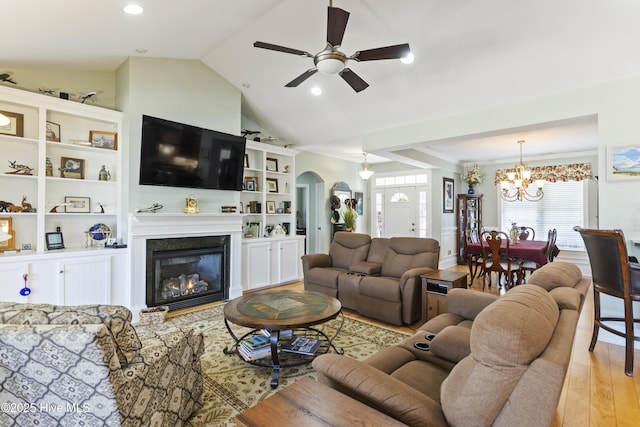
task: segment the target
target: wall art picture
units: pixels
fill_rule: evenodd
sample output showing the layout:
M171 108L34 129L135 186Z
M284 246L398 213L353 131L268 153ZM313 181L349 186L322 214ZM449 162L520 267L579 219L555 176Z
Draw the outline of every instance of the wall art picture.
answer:
M443 213L453 213L454 209L454 180L450 178L443 178Z
M89 137L92 147L99 148L117 150L117 132L99 131L92 130Z
M46 124L46 141L56 142L60 142L60 125L52 122L47 121Z
M269 192L275 192L275 193L279 192L278 185L278 180L274 178L267 178L266 180L268 193Z
M639 144L622 146L608 146L607 176L609 181L638 180L640 179L640 142Z
M90 204L90 197L81 197L65 196L65 213L91 213Z
M9 119L8 125L0 126L0 134L2 134L19 137L24 137L24 115L22 114L5 111L0 111L0 113Z
M266 170L269 171L277 172L278 170L278 160L275 158L266 158Z
M61 157L61 161L60 168L61 177L66 178L80 179L84 179L85 167L85 160L81 159L66 157Z

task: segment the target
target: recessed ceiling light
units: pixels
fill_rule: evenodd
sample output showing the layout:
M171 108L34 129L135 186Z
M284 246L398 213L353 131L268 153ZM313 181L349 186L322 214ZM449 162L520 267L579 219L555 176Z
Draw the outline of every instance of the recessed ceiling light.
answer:
M134 50L136 51L134 52L141 54L145 54L149 51L145 48L138 48Z
M412 53L410 52L409 54L404 57L400 59L402 63L407 64L412 64L410 63L414 62L414 57Z
M136 4L129 4L123 8L123 11L128 14L135 15L140 14L143 12L143 8L140 6Z
M320 87L314 86L311 90L310 89L311 93L317 96L321 95L322 93L322 91Z

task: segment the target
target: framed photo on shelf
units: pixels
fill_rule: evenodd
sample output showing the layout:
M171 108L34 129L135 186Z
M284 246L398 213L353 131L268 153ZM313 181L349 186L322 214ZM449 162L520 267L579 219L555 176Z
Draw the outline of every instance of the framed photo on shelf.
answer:
M63 236L61 232L46 232L45 235L47 250L64 249Z
M274 158L268 158L267 156L266 161L266 170L269 171L277 172L278 170L278 159Z
M274 178L266 178L268 192L278 193L279 192L278 187L278 180Z
M266 204L266 213L268 214L272 214L276 213L275 201L267 201Z
M46 124L46 141L59 142L60 142L60 125L49 121L47 121Z
M117 150L117 132L99 131L91 130L89 138L92 147L99 148Z
M252 177L246 177L244 178L244 182L245 190L248 191L257 191L258 189L258 177Z
M84 179L85 169L85 160L76 158L65 157L61 157L61 161L60 168L61 177L66 178L80 179Z
M90 201L90 197L81 197L65 196L65 213L91 213Z
M454 180L450 178L443 178L443 213L453 213L454 209Z
M607 177L609 181L629 181L640 180L640 143L634 145L616 146L611 146L607 147Z
M8 234L12 236L7 239L0 242L0 250L11 249L9 250L15 249L15 234L12 228L12 217L0 217L0 231L4 234Z
M2 134L20 137L24 137L24 115L19 113L15 113L6 111L0 111L0 113L9 119L8 125L0 126L0 133Z

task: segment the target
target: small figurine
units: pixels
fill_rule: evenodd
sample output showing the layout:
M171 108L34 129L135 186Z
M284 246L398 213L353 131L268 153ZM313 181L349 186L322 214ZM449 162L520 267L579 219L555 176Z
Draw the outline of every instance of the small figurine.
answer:
M98 177L100 181L109 181L111 178L110 172L107 170L106 169L105 165L102 165L102 166L99 172L99 177Z
M147 208L136 208L135 211L136 213L140 213L149 212L154 213L159 210L163 208L163 205L162 205L158 203L154 203L153 205Z
M47 157L46 160L46 176L53 176L53 165L51 159Z
M36 211L32 206L30 203L26 202L27 196L25 195L22 200L21 205L23 209L24 212L34 212Z
M20 164L15 164L18 162L14 161L9 161L10 167L15 170L7 173L7 174L28 175L32 175L32 173L34 169L26 165Z

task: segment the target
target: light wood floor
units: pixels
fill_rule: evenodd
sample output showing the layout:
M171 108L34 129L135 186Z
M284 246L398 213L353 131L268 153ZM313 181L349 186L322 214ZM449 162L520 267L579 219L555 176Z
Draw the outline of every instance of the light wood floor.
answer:
M593 293L589 292L580 317L575 337L570 365L552 426L557 427L579 427L640 426L640 350L635 351L635 377L627 377L624 373L624 347L599 341L593 353L588 351L593 325ZM399 327L376 321L348 312L349 317L361 318L371 323L376 323L384 327L411 333L420 324ZM477 279L470 288L481 290L481 282ZM302 281L285 287L302 289ZM453 270L467 272L466 267L456 265ZM494 286L488 292L498 293L501 291Z

